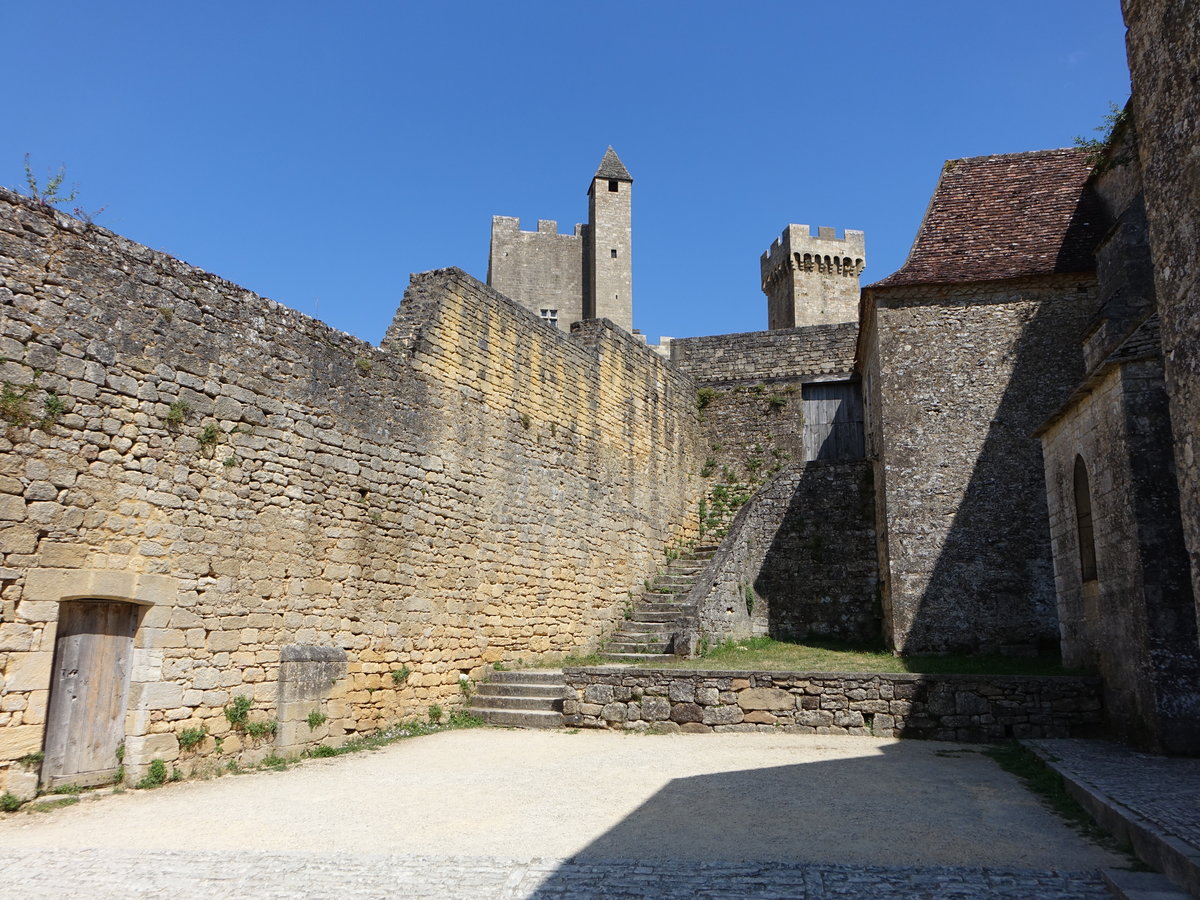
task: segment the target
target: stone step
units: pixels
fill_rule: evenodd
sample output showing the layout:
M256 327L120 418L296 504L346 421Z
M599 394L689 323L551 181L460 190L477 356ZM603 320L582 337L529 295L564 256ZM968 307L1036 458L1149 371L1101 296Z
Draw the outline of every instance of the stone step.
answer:
M673 623L685 611L682 609L671 609L673 610L655 611L647 611L637 610L630 622L643 623L664 622Z
M559 684L518 683L512 682L485 682L478 685L476 689L477 696L484 697L532 697L548 699L561 699L563 687Z
M663 624L661 628L642 627L637 623L630 623L617 631L612 635L612 640L662 640L671 636L674 632L674 628L664 623L650 623L654 624Z
M684 575L668 575L659 575L654 581L650 593L657 593L664 588L671 588L673 592L677 592L689 590L696 582L697 578Z
M631 662L654 661L666 662L675 659L675 656L670 654L640 653L627 653L607 652L601 654L603 658L616 662Z
M562 669L539 669L537 670L502 671L494 671L489 674L488 683L560 684L564 684Z
M468 711L472 715L483 720L488 725L507 727L536 728L557 728L562 726L563 718L562 713L539 711L498 709L482 707L471 707Z
M476 694L473 703L476 708L494 710L519 710L553 712L561 712L562 704L561 692L557 697L550 698L542 697L498 696L482 696Z
M634 608L631 619L639 619L639 613L647 612L660 613L680 613L685 611L689 608L688 604L681 602L647 602L638 603Z

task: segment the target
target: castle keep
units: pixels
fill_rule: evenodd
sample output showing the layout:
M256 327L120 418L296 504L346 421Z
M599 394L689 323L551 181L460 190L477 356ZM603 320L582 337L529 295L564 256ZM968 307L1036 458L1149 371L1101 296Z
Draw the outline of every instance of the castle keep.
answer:
M555 221L539 220L536 232L521 232L518 219L501 216L493 217L487 284L562 330L569 329L572 323L585 319L606 318L626 331L632 333L632 264L631 211L632 177L610 145L588 187L588 224L575 226L573 234L559 234Z
M1124 0L1135 94L1099 166L1077 149L986 156L947 162L906 264L860 291L863 233L791 225L761 259L771 327L761 332L676 339L665 359L632 335L631 176L610 147L590 184L588 223L562 235L551 221L523 233L515 219L494 219L487 286L454 268L415 275L380 346L359 341L211 274L0 189L0 790L26 799L40 786L141 777L153 759L192 770L336 743L439 705L462 706L461 680L481 681L493 667L601 649L669 554L702 539L715 545L664 630L672 653L751 634L884 642L898 652L981 651L1026 655L1056 651L1101 675L1108 724L1115 736L1149 750L1195 753L1200 746L1200 475L1198 425L1200 315L1196 134L1198 25L1161 31L1173 0ZM694 730L736 728L988 738L1064 733L1058 720L1031 707L1003 722L944 689L901 714L795 708L786 716L688 701ZM576 706L581 723L642 726L670 704L586 700ZM1091 722L1086 696L1030 692L1010 679L1002 702L1071 706ZM598 683L592 695L615 698L623 686Z

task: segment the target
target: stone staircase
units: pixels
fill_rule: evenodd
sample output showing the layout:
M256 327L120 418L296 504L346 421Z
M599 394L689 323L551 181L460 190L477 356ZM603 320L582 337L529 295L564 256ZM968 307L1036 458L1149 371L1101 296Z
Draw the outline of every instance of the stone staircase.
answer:
M671 659L673 651L672 639L683 618L695 611L685 602L689 592L717 550L716 544L703 544L668 564L665 570L652 581L639 599L635 601L628 617L622 627L612 635L601 653L604 659L615 662L627 662Z
M566 687L561 669L519 671L494 671L488 681L478 684L472 698L468 712L484 721L487 725L529 728L555 728L563 726L562 713L564 693Z

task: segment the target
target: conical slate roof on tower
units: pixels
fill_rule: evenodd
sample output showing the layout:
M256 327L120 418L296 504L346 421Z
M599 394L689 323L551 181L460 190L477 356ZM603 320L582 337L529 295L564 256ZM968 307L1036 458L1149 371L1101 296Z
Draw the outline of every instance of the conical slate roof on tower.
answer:
M611 144L607 149L594 177L599 178L619 180L632 182L632 177L613 149Z

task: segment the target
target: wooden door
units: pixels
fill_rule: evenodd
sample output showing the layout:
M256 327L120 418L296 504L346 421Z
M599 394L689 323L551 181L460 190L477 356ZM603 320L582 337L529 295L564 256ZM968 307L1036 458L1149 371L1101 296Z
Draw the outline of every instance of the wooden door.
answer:
M137 621L137 606L124 602L81 600L61 603L48 709L42 780L47 787L63 784L97 784L113 779L118 767L117 750L123 741L134 633Z
M805 461L818 460L861 459L864 454L862 406L857 382L804 383L802 390L804 417L803 429Z

